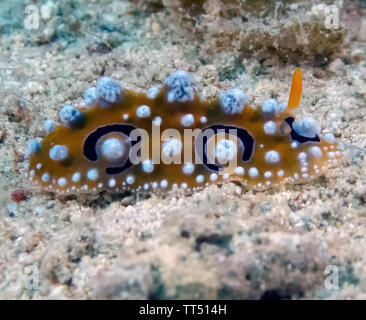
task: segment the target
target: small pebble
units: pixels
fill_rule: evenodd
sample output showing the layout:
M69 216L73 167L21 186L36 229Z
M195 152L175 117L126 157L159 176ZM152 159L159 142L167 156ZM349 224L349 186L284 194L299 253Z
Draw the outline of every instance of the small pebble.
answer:
M40 206L36 206L34 209L34 214L36 215L40 215L45 212L46 208L45 206L39 205Z
M21 202L22 201L26 200L26 194L25 190L21 189L16 189L18 190L13 191L11 195L12 200L16 202L17 203Z
M341 59L338 58L336 59L330 63L328 68L329 70L330 71L336 74L343 72L345 65Z
M17 208L17 204L16 202L12 202L7 205L7 210L10 216L14 216L16 214Z

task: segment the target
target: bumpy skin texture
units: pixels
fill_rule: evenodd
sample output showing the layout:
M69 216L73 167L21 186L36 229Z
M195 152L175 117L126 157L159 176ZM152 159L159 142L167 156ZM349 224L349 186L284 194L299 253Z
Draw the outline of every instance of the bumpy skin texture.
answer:
M106 190L117 192L125 190L138 191L164 190L179 187L187 191L198 191L208 184L235 180L251 188L260 189L285 183L296 183L306 181L322 174L328 167L338 164L343 159L344 152L342 144L335 141L325 140L319 135L311 138L299 135L292 126L296 116L290 111L300 103L301 85L301 74L298 70L294 75L288 108L279 113L277 109L272 113L265 112L260 108L254 109L245 104L240 113L223 112L219 97L212 101L203 101L191 87L195 95L191 101L181 102L168 102L168 96L171 88L167 85L160 90L154 98L149 98L147 94L123 90L123 99L107 107L101 106L99 97L89 109L79 109L84 120L82 126L75 128L65 125L60 125L43 140L40 149L34 150L30 157L29 176L34 183L49 191L65 194ZM198 165L192 158L194 168L187 169L182 158L181 164L156 163L169 136L160 135L166 129L174 128L181 134L181 155L190 148L195 156L197 149L195 145L198 138L193 139L194 144L190 144L184 140L184 129L213 129L217 134L219 129L235 129L238 150L235 169L218 173L217 169L226 167L217 163L208 164L207 159ZM149 155L143 155L142 161L152 159L154 163L153 169L146 165L129 163L128 153L124 154L119 161L108 159L101 155L101 147L105 139L118 138L123 145L123 150L130 150L136 144L127 137L134 128L143 129L148 133ZM65 145L68 150L68 157L62 161L55 161L49 158L49 150L55 145ZM150 108L150 114L146 117L139 116L136 109L144 104ZM192 114L194 119L193 125L186 127L182 125L182 118L188 114ZM268 133L264 125L271 120L276 129ZM157 117L162 117L160 131L151 121ZM49 181L44 181L40 178L46 173L50 175ZM176 155L179 150L177 143L176 148L170 153ZM204 150L210 149L210 140L204 146ZM80 174L80 179L71 179L76 174ZM204 116L206 121L199 121ZM188 84L184 83L185 91ZM237 100L232 102L237 106Z

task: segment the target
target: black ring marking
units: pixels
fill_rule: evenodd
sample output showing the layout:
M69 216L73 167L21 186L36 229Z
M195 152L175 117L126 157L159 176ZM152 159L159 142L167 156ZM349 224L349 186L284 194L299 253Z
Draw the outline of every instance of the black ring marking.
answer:
M91 161L98 161L98 156L96 151L96 147L98 140L106 134L113 132L120 132L128 136L129 136L132 131L137 128L131 125L121 124L115 124L111 125L108 125L100 127L88 135L88 137L84 140L83 149L83 153L86 158ZM122 172L133 165L128 157L126 162L123 166L119 167L110 167L106 168L106 173L110 175L111 174L117 174ZM141 137L138 137L137 141L131 141L132 146L139 142L141 139Z
M291 139L300 142L298 143L303 143L311 141L314 142L321 142L317 134L314 138L310 138L299 135L294 129L293 126L294 118L292 117L290 117L285 119L286 123L290 126L291 130L290 136L291 134Z
M244 146L244 151L242 155L242 160L245 162L249 160L252 156L254 149L254 145L255 141L251 134L247 130L237 127L233 126L219 125L213 125L202 130L202 135L206 130L210 129L214 131L214 134L217 134L218 130L225 130L225 134L229 134L229 130L233 130L233 129L237 130L237 138L240 139ZM209 164L207 160L206 147L207 142L209 137L203 136L203 150L197 150L197 145L196 148L196 155L199 157L201 153L203 156L202 163L211 170L218 172L221 167L214 164ZM197 151L202 151L198 153Z

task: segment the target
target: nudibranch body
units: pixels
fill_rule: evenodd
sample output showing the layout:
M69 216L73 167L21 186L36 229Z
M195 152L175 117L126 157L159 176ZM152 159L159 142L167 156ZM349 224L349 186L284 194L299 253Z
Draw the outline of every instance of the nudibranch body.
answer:
M288 103L277 103L275 99L266 100L260 108L253 108L248 105L248 100L243 90L236 88L221 93L220 97L212 101L202 100L193 88L191 75L184 71L176 71L166 79L162 88L154 87L143 93L137 93L120 87L117 81L109 77L100 77L96 87L89 88L85 95L85 107L76 108L70 105L64 105L60 112L58 125L52 120L46 120L44 129L47 134L43 140L38 138L29 142L28 147L29 163L28 178L45 190L62 194L69 194L107 190L117 192L126 190L137 191L149 191L179 188L189 191L197 191L210 184L236 180L251 188L260 189L285 183L303 182L317 177L329 167L340 163L344 155L344 148L341 142L337 142L331 133L320 136L320 129L314 118L309 116L298 120L292 112L299 105L302 87L302 78L300 70L296 70L293 77Z

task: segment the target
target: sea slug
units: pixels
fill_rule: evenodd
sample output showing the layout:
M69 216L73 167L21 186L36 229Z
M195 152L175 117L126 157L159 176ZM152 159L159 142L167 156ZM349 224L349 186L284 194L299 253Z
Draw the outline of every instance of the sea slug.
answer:
M47 134L44 139L36 138L28 143L28 178L42 189L61 194L73 194L106 190L117 192L125 190L142 191L167 190L173 188L181 188L190 192L200 190L209 184L235 180L250 188L259 189L279 186L280 184L305 182L322 174L329 167L341 163L345 153L343 144L337 141L331 133L321 135L320 127L312 116L297 119L292 111L300 105L302 85L301 70L295 70L288 102L279 103L274 99L266 100L260 108L250 108L247 96L242 89L236 88L221 93L219 97L211 101L201 100L192 83L192 77L188 72L179 70L166 77L163 87L152 87L145 93L138 93L122 88L117 81L109 77L103 77L98 80L97 85L86 90L85 107L63 106L59 115L59 125L52 120L46 120L44 128Z

